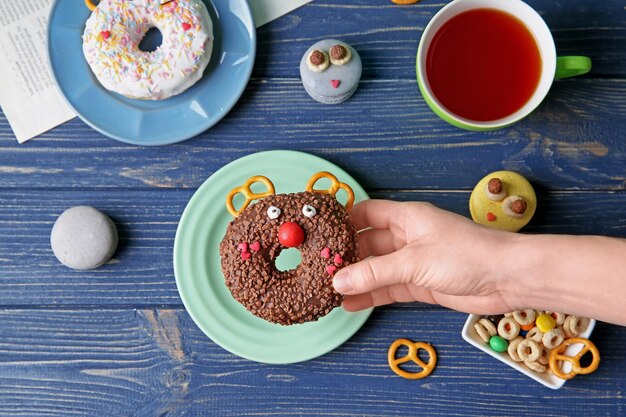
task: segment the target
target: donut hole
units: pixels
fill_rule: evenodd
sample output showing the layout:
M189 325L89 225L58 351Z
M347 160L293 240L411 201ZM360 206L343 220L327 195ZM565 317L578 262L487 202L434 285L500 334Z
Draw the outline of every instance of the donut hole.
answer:
M290 271L295 269L299 266L302 261L302 255L300 251L296 248L284 248L279 254L274 261L276 269L282 272L286 271Z
M162 34L160 30L156 27L152 27L147 30L139 44L138 47L141 51L146 52L152 52L156 50L162 43Z

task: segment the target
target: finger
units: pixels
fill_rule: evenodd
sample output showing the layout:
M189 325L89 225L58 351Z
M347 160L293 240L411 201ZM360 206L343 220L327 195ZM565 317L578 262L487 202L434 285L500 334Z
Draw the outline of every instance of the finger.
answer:
M389 230L369 229L358 233L360 256L361 260L371 256L377 256L386 255L396 250L396 247L393 235Z
M403 203L387 200L366 200L355 205L351 212L351 216L352 222L358 230L369 228L382 229L389 229L391 224L398 221L402 211Z
M336 291L343 294L357 294L369 292L379 288L409 282L412 273L407 265L407 258L411 259L402 249L387 255L369 258L356 263L340 270L335 276L333 280L333 284Z
M411 285L403 284L399 284L388 287L380 288L371 292L362 294L345 296L343 306L347 311L358 311L369 308L398 302L410 302L417 301L430 304L436 303L429 290Z
M432 292L432 296L436 303L461 312L484 315L487 314L500 314L507 311L513 311L515 308L509 308L500 296L470 295L452 295L436 292Z

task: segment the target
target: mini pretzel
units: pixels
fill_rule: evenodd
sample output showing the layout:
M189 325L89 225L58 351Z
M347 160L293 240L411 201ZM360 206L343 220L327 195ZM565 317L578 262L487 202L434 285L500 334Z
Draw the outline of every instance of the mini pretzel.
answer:
M95 10L97 6L91 1L93 0L84 0L85 4L90 11L94 11Z
M393 372L402 377L408 379L421 379L431 374L437 362L437 357L436 352L433 347L429 344L421 342L413 342L407 339L398 339L391 345L388 351L388 363ZM410 372L400 369L399 365L411 361L422 367L422 371L415 373ZM398 358L395 357L398 348L405 345L409 350L408 354L404 357ZM419 349L425 349L430 357L427 363L425 363L419 358L418 353Z
M549 365L552 372L558 377L566 380L574 377L578 374L588 374L596 370L600 362L600 355L598 349L590 340L582 338L571 338L565 340L560 346L550 352ZM568 346L577 343L583 344L583 348L575 356L567 356L564 353ZM588 366L582 369L580 365L580 359L588 352L592 352L592 363ZM561 360L568 362L572 365L572 370L567 373L563 373L557 361Z
M352 188L348 185L339 181L334 175L326 171L322 171L315 174L310 178L308 182L306 187L306 191L327 194L331 194L336 196L340 189L343 189L348 194L348 199L345 205L346 210L350 210L354 202L355 197ZM331 181L331 185L329 189L325 190L313 189L317 181L322 178L327 178Z
M247 180L245 184L239 187L233 188L228 194L226 200L226 207L231 215L236 218L243 210L247 208L252 201L266 197L275 194L275 189L273 183L266 176L253 176ZM239 210L234 208L233 199L238 194L242 194L246 199L245 201ZM262 183L267 187L267 191L260 193L253 192L250 187L253 183Z

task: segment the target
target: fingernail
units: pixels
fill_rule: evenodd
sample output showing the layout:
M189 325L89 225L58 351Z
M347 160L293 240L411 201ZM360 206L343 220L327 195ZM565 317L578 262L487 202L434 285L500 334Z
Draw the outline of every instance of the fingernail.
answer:
M349 270L343 269L336 274L333 280L333 285L336 291L343 294L349 293L353 291L353 289L350 283L350 275Z

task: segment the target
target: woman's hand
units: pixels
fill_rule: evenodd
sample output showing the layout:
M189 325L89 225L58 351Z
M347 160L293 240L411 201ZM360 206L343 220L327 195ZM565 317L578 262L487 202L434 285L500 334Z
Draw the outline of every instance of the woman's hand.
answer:
M439 304L461 311L485 314L513 311L504 288L507 277L503 276L501 266L508 261L505 254L508 242L515 238L515 234L497 231L478 225L463 217L437 208L427 203L405 203L381 200L369 200L358 204L352 210L352 220L359 232L360 253L362 261L344 268L337 273L333 282L336 290L345 295L344 309L354 311L389 303L416 301Z

